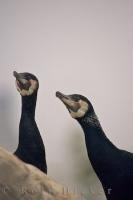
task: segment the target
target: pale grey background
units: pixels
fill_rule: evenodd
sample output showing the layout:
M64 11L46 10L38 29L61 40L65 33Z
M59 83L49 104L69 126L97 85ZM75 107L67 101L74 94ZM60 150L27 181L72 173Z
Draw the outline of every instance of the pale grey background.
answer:
M118 147L133 151L133 125L132 121L133 111L133 97L132 82L133 70L132 66L133 60L133 1L129 0L97 0L95 1L89 0L7 0L0 0L0 102L0 144L9 150L14 151L17 145L18 130L18 126L20 114L20 96L16 91L12 71L15 70L19 72L28 71L36 74L40 81L40 87L39 91L36 117L41 133L46 145L46 149L49 175L72 188L85 195L88 199L103 200L104 196L101 192L101 187L91 167L86 154L83 132L77 122L70 117L63 104L59 100L55 98L55 91L60 90L68 94L73 93L78 93L83 94L91 100L107 135Z

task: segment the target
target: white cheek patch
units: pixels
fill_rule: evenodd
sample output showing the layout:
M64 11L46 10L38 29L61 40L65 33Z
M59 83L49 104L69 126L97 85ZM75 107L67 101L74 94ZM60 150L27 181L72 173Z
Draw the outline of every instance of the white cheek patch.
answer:
M35 91L31 88L29 88L28 93L28 95L30 95Z
M79 118L84 116L85 114L85 112L80 109L76 112L70 111L72 117L75 118Z
M21 79L21 81L24 85L25 84L28 82L26 79Z
M27 96L27 92L29 91L27 91L23 89L22 89L20 93L22 96Z
M29 88L29 90L21 89L23 90L20 89L17 83L16 82L16 87L19 92L22 96L31 96L29 95L33 94L34 91L38 89L38 82L34 80L31 79L30 81L31 85Z
M74 118L78 118L83 117L86 113L88 111L89 107L88 103L82 100L79 101L80 107L77 112L70 111L71 116Z
M38 81L34 80L31 79L30 82L31 83L30 90L31 88L34 92L34 90L38 89L39 83L38 85Z
M16 89L17 87L18 92L21 92L20 88L18 87L17 80L15 83L16 85Z

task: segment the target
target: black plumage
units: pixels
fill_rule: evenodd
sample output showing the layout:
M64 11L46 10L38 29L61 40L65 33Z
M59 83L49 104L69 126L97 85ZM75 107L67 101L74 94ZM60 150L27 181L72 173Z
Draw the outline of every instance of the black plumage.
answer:
M14 72L14 76L16 77L16 82L17 88L19 91L21 95L22 101L22 109L20 122L19 127L19 143L17 148L14 154L19 158L25 162L29 164L31 164L35 166L45 173L47 173L47 167L45 151L45 147L39 131L35 120L35 112L37 97L38 88L39 84L37 78L33 75L29 73L20 73Z
M60 98L67 107L71 115L78 121L82 128L84 132L86 145L88 156L95 171L102 184L105 194L108 200L132 200L133 198L132 187L133 189L133 154L129 152L122 150L118 148L108 139L103 130L93 108L92 104L88 100L88 99L80 95L69 95L67 96L57 91L56 96Z

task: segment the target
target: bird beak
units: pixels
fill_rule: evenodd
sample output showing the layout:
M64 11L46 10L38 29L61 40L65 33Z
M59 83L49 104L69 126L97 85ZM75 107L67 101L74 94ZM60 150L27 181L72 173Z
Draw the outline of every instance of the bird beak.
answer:
M14 70L13 74L17 81L18 80L20 83L25 84L28 82L25 78L23 74L24 73L18 73L15 71Z
M13 75L16 79L20 88L20 89L24 89L28 90L30 85L29 81L27 80L26 79L23 73L18 73L15 71L14 70Z
M20 74L15 71L13 71L13 75L16 79L20 78Z
M65 104L69 111L70 110L74 112L77 112L80 107L80 104L79 103L74 101L75 100L71 99L73 98L68 95L65 95L62 93L58 91L56 93L56 97L57 97Z

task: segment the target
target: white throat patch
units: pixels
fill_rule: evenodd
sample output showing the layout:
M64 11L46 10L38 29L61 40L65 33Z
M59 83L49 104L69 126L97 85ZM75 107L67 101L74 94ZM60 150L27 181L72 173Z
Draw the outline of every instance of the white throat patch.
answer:
M31 80L33 79L29 80L31 84L31 85L28 90L24 89L21 90L16 82L16 87L19 92L22 96L31 96L29 95L33 94L34 91L38 89L38 82L35 80Z
M89 107L88 103L82 100L81 99L78 103L80 104L80 107L77 112L75 112L70 110L70 113L73 118L78 118L83 117L86 113L88 111Z

